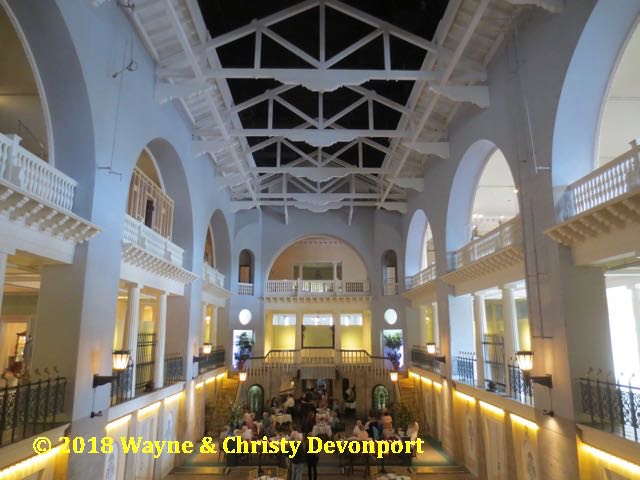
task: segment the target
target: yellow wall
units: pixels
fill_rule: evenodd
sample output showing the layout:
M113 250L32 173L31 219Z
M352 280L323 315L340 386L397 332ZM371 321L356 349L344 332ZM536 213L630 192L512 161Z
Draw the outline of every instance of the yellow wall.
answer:
M578 439L578 447L580 478L582 480L621 479L630 480L640 480L640 458L637 464L634 464L613 456L601 450L589 446Z
M346 350L354 350L363 349L362 332L362 326L340 326L341 349Z
M295 349L295 342L296 332L297 326L273 326L271 349L276 350L289 350Z

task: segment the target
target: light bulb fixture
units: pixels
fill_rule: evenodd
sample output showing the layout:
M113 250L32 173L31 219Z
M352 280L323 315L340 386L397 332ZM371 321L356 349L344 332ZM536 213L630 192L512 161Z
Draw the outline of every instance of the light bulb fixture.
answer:
M245 382L247 379L247 372L243 370L239 372L239 381L241 382Z
M515 353L518 364L518 367L522 370L525 380L528 384L535 383L546 387L550 389L553 387L552 375L549 374L541 376L530 375L533 368L533 363L534 351L519 351ZM552 416L552 412L547 413Z
M431 355L435 355L436 353L436 344L433 342L429 342L426 344L427 350L427 352Z
M398 380L398 371L396 370L391 370L389 374L390 376L390 380L393 382L397 382Z
M518 351L515 353L519 368L524 372L530 372L533 367L533 351L523 350L525 351Z
M425 345L427 346L427 351L428 355L432 357L435 360L441 363L446 363L446 357L443 355L439 355L436 348L436 344L433 342L429 342Z
M204 355L208 355L211 353L212 349L212 344L208 342L204 342L202 347L202 351Z
M117 372L126 370L129 365L130 355L130 350L114 350L112 353L112 369Z

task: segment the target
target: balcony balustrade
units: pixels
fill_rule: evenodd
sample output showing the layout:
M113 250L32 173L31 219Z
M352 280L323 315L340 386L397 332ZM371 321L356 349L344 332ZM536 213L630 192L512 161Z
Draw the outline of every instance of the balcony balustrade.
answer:
M398 294L398 283L393 281L388 281L384 283L383 288L383 295L386 296L393 296Z
M436 272L436 266L437 265L433 264L411 276L405 277L405 286L407 290L413 289L435 280L437 275Z
M563 203L563 218L567 219L597 207L610 201L640 188L640 146L635 139L631 144L631 149L570 185L565 192Z
M359 281L327 280L268 280L265 285L265 295L270 296L368 296L370 293L370 285L367 280Z
M149 204L153 206L153 213L150 217L150 229L157 233L164 238L171 239L172 231L174 203L172 199L141 170L138 167L134 168L130 185L128 198L127 213L131 217L144 223L148 215Z
M198 362L198 375L223 367L225 364L225 351L224 347L216 346L210 353L200 360Z
M239 282L238 285L238 294L240 295L249 296L253 296L254 292L254 287L253 283L249 283Z
M522 232L520 216L516 216L482 236L473 240L460 249L449 254L449 258L450 270L458 270L510 246L518 245L522 243Z
M414 346L411 350L410 356L411 360L411 364L416 367L429 371L433 373L440 374L441 369L441 365L440 360L436 359L434 355L427 353L429 352L425 348Z
M173 354L165 356L164 377L164 385L167 386L177 383L184 380L183 367L184 369L184 357L180 354Z
M183 257L183 249L150 228L146 226L143 222L125 214L125 222L123 234L123 243L134 245L156 256L161 258L174 265L182 267Z
M64 408L67 379L62 376L34 382L9 386L8 382L0 391L0 446L15 442L50 429L57 425L56 421L63 412Z
M224 288L225 276L216 269L212 267L207 263L205 261L203 268L203 278L205 282L216 286L220 288Z
M16 135L5 135L0 133L0 179L5 180L25 191L64 210L71 211L73 207L74 195L77 182L43 160L19 145L21 138Z

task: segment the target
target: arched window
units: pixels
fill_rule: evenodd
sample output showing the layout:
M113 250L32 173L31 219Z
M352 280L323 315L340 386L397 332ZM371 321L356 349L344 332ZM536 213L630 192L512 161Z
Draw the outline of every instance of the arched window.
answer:
M390 394L388 389L383 385L376 385L372 390L372 408L375 410L381 411L388 407L390 398Z
M254 275L253 268L253 255L250 250L244 249L246 250L242 250L239 256L239 283L253 284Z
M386 250L382 257L383 269L382 273L383 289L383 295L397 295L398 291L397 284L398 279L397 276L397 256L394 250Z
M214 239L211 228L210 226L207 230L207 234L206 239L204 253L204 262L210 266L216 269L215 248Z
M249 408L251 412L255 413L257 417L261 416L263 411L264 405L264 390L259 384L255 384L248 388L247 395L247 403Z

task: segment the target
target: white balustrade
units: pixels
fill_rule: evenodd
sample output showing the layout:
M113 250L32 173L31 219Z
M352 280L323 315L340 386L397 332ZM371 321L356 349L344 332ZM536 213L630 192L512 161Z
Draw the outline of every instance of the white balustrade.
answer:
M293 280L285 279L283 280L267 280L265 283L265 294L273 296L329 296L352 295L364 295L369 294L370 288L368 281L314 280Z
M158 233L149 228L142 222L126 214L125 215L125 222L123 234L123 242L133 244L146 250L152 254L162 258L175 265L182 266L183 258L183 249Z
M239 282L238 285L238 293L239 295L252 296L254 293L253 283L247 283Z
M517 216L506 222L482 236L472 241L460 249L450 254L450 266L452 270L457 270L493 253L510 246L522 243L522 230L520 216Z
M436 266L437 265L433 264L413 275L406 278L406 288L409 290L425 284L436 279Z
M636 189L640 188L640 146L635 139L631 144L631 149L570 185L565 193L564 219L569 218L591 209Z
M398 284L395 282L390 281L383 284L383 295L386 296L390 296L397 295L398 293Z
M5 135L0 133L0 178L8 181L14 185L30 193L67 211L71 211L73 207L74 193L78 183L40 158L19 145L21 140L18 135Z
M210 284L215 285L221 288L224 288L224 284L225 276L216 269L212 267L207 263L205 261L203 269L203 275L204 281Z

